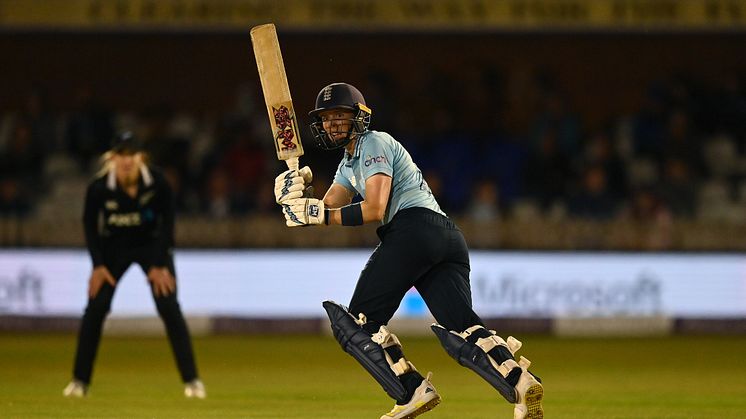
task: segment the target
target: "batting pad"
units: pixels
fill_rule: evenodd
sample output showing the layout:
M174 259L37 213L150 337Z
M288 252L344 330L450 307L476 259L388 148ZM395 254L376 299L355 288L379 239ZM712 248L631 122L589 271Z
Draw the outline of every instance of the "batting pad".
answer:
M322 304L330 319L333 334L343 349L360 363L374 378L382 387L390 397L396 400L402 400L406 398L407 392L401 382L395 374L386 358L386 354L382 346L372 340L372 335L364 330L356 321L346 308L332 301L324 301Z
M433 324L431 328L440 341L446 352L460 364L474 371L496 389L509 403L517 403L517 396L515 388L507 382L501 373L494 367L487 354L478 346L467 341L457 334L449 331L437 324Z

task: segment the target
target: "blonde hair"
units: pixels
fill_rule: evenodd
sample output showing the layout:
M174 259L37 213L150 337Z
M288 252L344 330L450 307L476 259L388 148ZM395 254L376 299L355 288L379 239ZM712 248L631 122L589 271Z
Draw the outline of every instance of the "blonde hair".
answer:
M108 150L100 157L101 167L97 172L95 177L97 178L106 175L110 170L114 168L114 164L113 159L117 153L112 150ZM148 163L149 161L149 156L144 151L139 151L134 154L140 156L139 161L139 167Z

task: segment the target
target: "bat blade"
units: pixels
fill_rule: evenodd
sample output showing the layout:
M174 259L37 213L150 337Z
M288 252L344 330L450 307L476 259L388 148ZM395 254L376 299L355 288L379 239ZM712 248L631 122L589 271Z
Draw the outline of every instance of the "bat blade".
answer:
M250 32L253 48L273 136L278 159L285 160L290 168L297 169L299 157L304 153L286 74L275 25L270 23L253 27Z

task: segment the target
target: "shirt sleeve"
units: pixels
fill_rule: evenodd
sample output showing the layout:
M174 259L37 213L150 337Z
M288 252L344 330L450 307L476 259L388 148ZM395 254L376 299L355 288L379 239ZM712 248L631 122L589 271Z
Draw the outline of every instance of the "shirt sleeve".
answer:
M363 176L365 180L374 175L380 173L385 174L389 176L393 176L393 163L394 152L392 147L386 142L376 137L370 137L361 145L360 156L360 163Z
M103 197L101 193L96 187L95 183L91 183L88 187L86 192L85 199L83 217L83 222L86 244L94 267L99 266L104 264L103 252L101 243L101 239L98 226L98 220L103 201Z
M357 193L349 180L342 172L342 168L344 165L344 161L339 164L336 172L334 178L333 182L341 185L351 192Z

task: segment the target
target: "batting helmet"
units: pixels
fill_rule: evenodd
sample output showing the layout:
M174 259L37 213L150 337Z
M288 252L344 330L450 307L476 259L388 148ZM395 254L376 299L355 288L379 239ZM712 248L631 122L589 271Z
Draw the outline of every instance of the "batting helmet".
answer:
M318 147L328 150L336 149L347 145L354 137L367 131L370 123L372 110L366 106L365 100L361 92L352 85L345 83L333 83L321 89L316 98L316 108L308 113L312 120L310 127ZM351 127L343 140L335 140L325 131L320 115L322 111L341 109L352 111L355 115L350 119Z

